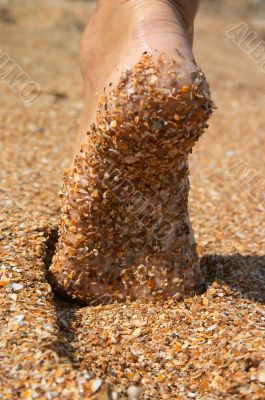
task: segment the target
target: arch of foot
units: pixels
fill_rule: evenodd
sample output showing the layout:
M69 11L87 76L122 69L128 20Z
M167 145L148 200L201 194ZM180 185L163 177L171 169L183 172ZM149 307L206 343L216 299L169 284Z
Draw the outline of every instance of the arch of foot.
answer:
M201 280L198 258L188 214L188 154L207 126L206 122L212 111L212 103L204 76L200 70L192 73L192 85L179 87L174 62L168 62L163 55L155 60L148 54L143 54L141 60L131 69L124 72L118 85L99 99L99 109L96 122L88 129L87 142L82 145L72 169L66 172L62 192L62 210L59 242L50 270L56 284L61 291L88 304L107 303L139 298L164 298L170 296L181 297L195 293Z

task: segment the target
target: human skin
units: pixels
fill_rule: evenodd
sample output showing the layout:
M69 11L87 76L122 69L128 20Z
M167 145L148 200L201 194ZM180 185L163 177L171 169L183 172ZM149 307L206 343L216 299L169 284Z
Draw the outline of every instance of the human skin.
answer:
M86 29L81 44L80 62L85 88L85 106L71 169L66 172L62 193L62 211L59 241L51 269L52 276L59 290L87 304L95 304L138 299L163 299L170 296L180 297L193 295L199 289L202 279L196 247L188 214L188 155L207 126L206 122L213 110L207 83L202 72L197 69L192 52L193 22L198 6L198 1L117 1L109 2L101 0L97 5L96 11Z
M82 38L80 49L80 67L84 82L85 104L83 115L76 141L75 154L79 150L89 125L94 122L97 109L96 94L101 94L111 81L113 86L118 83L121 74L125 67L132 66L139 61L142 54L146 50L155 56L164 52L169 59L176 59L179 78L182 84L190 83L190 74L197 69L192 52L194 24L194 19L198 9L199 0L174 1L166 0L99 0L95 11L86 28Z

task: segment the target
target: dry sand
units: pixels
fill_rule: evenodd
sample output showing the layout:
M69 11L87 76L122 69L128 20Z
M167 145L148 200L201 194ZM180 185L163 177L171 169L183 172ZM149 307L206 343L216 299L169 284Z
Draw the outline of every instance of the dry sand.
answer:
M265 399L265 345L264 341L265 309L264 204L261 200L264 193L264 129L265 73L224 32L243 20L264 40L265 27L261 9L245 8L242 0L240 6L210 2L203 6L196 25L195 53L209 80L218 109L211 121L209 130L195 148L191 161L191 182L190 211L203 265L207 272L208 286L203 294L179 303L171 301L161 304L134 303L93 307L83 307L65 300L54 294L47 280L47 269L55 244L59 212L58 189L63 170L69 165L74 137L82 108L82 84L76 60L81 33L93 4L82 1L14 0L0 3L0 27L1 47L41 86L41 93L31 106L25 106L19 97L2 79L0 83L1 186L0 193L1 212L0 227L1 254L0 275L0 399L91 399L139 399ZM253 171L254 180L242 180L242 172L237 170L236 165Z

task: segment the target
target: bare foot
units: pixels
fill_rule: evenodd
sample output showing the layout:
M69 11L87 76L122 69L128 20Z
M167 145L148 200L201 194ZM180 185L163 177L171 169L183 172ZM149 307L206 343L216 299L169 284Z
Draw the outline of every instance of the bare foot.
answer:
M193 17L196 11L189 7L185 10L179 6L180 2L150 0L113 3L102 1L84 35L81 50L81 66L85 82L86 106L77 142L78 149L71 170L66 172L62 195L62 214L59 241L51 269L55 281L60 290L89 304L106 303L139 298L161 298L194 294L201 280L196 246L188 216L188 154L206 127L206 121L211 113L211 102L203 74L195 67L191 49ZM101 94L99 101L95 101L95 92Z

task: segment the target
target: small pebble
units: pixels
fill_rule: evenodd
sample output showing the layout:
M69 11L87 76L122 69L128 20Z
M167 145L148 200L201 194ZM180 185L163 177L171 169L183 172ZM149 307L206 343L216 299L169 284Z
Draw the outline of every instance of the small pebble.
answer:
M23 289L24 285L23 287L23 284L11 283L9 287L14 291L18 291L22 289Z
M258 379L260 382L265 384L265 371L263 371L258 374Z
M141 391L139 386L131 385L128 389L127 393L130 400L138 400L140 396Z
M97 378L93 380L91 384L91 388L92 392L93 393L97 392L100 388L103 382L102 379L98 378Z
M142 332L141 328L138 328L132 333L135 338L136 336L136 338L141 336Z

